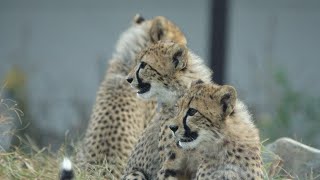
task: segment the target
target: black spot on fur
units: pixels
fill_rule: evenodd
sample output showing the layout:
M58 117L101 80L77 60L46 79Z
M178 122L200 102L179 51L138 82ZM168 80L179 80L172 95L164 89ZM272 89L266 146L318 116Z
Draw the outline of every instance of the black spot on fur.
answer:
M169 154L169 158L170 160L174 160L176 158L176 154L174 152L170 152Z
M178 176L177 175L177 172L174 170L169 169L165 170L165 177L168 178L169 176L174 177Z

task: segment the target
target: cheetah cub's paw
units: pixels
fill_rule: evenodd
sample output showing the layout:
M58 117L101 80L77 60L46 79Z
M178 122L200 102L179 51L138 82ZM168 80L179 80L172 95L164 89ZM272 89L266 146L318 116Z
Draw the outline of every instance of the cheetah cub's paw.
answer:
M136 172L133 172L124 176L122 179L123 180L147 180L144 175L144 174L138 171L134 171Z

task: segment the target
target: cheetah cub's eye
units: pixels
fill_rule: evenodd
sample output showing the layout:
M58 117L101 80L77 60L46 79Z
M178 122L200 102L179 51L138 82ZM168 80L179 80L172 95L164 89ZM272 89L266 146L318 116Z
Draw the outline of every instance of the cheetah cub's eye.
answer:
M140 65L140 68L143 69L145 68L146 64L146 63L142 61Z
M187 112L187 115L190 116L194 116L198 111L197 110L193 108L189 108Z

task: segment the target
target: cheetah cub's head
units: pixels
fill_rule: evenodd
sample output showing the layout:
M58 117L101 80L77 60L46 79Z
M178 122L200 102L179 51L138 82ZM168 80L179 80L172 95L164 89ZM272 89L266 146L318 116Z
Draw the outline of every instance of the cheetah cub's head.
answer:
M189 56L187 47L184 45L166 41L164 42L160 41L152 45L147 48L138 55L136 59L136 63L135 67L131 70L126 79L137 92L138 96L144 99L150 99L155 97L159 100L165 102L169 102L176 99L176 93L181 87L181 76L186 72Z
M237 97L236 90L232 86L224 85L222 86L209 83L204 83L200 80L192 83L191 87L185 95L179 100L178 105L179 108L178 113L169 127L172 131L178 145L184 149L191 149L195 148L203 143L210 142L216 142L222 139L222 135L221 131L225 124L225 119L233 113Z
M133 21L133 25L136 26L145 26L145 24L148 28L148 32L152 43L155 43L161 40L164 41L169 40L167 41L172 41L178 43L186 45L187 41L185 36L178 26L168 19L162 16L157 16L152 19L147 20L139 14L138 14L134 16Z

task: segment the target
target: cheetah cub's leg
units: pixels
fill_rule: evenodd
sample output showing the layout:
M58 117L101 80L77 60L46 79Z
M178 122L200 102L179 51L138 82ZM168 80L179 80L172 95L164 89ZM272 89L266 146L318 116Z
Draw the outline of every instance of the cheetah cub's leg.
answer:
M122 176L122 180L147 180L142 172L138 171L133 171L135 172L132 172L128 174L123 177Z
M161 168L158 172L157 179L160 180L177 180L182 178L180 178L181 174L181 168L182 163L184 160L182 155L177 151L173 149L169 149L171 150L166 151L166 157L164 162L163 163Z
M217 180L227 179L234 180L243 180L246 178L241 177L241 175L233 170L220 170L208 169L202 168L208 166L200 166L197 173L196 178L198 180L208 180L206 179Z

